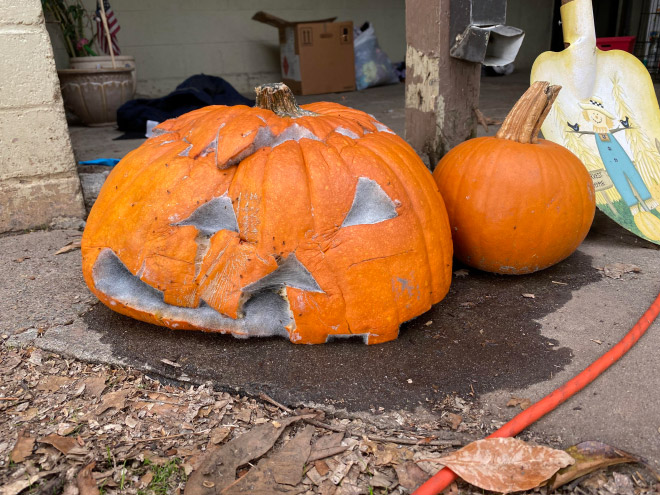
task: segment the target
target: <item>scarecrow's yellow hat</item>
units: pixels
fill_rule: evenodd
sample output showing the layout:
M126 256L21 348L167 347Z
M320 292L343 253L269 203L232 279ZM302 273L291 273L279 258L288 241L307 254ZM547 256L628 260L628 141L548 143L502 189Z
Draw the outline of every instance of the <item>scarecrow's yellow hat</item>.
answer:
M601 98L597 96L593 96L585 101L579 103L580 107L585 110L591 110L599 112L604 115L615 121L616 117L604 108Z

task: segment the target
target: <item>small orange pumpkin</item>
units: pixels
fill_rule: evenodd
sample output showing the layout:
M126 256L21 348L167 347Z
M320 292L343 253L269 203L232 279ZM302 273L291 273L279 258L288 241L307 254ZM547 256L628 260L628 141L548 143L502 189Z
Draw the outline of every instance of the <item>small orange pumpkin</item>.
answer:
M455 256L467 265L486 271L505 274L525 274L546 268L564 259L574 252L587 234L593 220L595 209L594 187L590 175L577 157L564 147L538 137L540 126L550 110L560 88L544 82L535 82L509 113L496 136L471 139L453 148L438 164L434 172L434 177L445 202L451 225Z
M448 293L451 276L452 245L444 204L430 174L413 150L389 129L365 113L333 103L317 103L298 108L288 87L278 84L258 87L256 108L209 106L158 125L155 136L125 157L110 174L90 214L82 240L83 274L90 289L111 309L141 320L178 329L197 329L233 334L238 337L281 335L296 343L322 343L334 336L361 336L369 344L396 339L400 324L428 310Z

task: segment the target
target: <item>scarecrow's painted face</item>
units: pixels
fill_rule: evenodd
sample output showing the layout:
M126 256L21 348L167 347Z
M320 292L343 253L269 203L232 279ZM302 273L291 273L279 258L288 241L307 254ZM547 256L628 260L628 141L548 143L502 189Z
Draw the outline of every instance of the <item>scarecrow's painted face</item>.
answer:
M595 110L586 110L587 114L590 121L599 126L600 126L606 123L606 116L600 112Z

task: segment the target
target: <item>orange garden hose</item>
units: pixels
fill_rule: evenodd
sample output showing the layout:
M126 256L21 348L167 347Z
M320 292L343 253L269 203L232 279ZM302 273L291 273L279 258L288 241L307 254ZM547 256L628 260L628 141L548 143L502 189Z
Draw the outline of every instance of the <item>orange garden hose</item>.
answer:
M517 415L511 420L493 433L487 438L514 436L584 388L630 350L644 334L660 312L660 293L639 320L625 336L611 349L566 383ZM437 495L456 479L456 475L448 468L443 468L415 491L412 495Z

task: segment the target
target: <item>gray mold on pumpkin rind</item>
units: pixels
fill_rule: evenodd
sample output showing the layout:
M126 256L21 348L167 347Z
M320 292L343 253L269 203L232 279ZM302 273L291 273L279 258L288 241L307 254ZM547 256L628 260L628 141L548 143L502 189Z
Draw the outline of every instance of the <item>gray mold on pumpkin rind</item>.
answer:
M104 249L99 254L92 271L95 288L112 299L133 309L151 314L159 314L163 320L187 322L200 328L229 332L238 337L259 336L277 336L290 337L285 327L293 328L295 324L287 301L276 293L266 290L253 293L242 309L243 318L235 319L223 315L203 302L196 308L181 307L165 303L162 292L150 286L131 273L111 249Z
M197 228L200 234L209 236L221 230L227 230L235 232L239 231L236 217L231 200L226 194L222 196L214 198L198 207L189 217L173 225L180 226L192 225Z
M269 126L263 126L259 128L253 142L245 149L224 163L216 163L220 169L226 169L236 165L258 151L259 149L268 147L274 148L288 141L294 141L298 142L302 139L308 139L320 141L318 137L308 129L297 124L293 124L278 135L274 135ZM218 146L218 141L215 145Z
M277 269L258 280L244 287L243 291L247 293L255 293L267 289L282 288L286 286L310 292L316 292L323 293L323 291L309 271L297 260L296 256L292 253L283 261L279 265Z
M352 205L341 226L342 228L350 226L366 224L373 224L397 217L396 205L376 181L365 177L359 177L357 183L356 190Z

